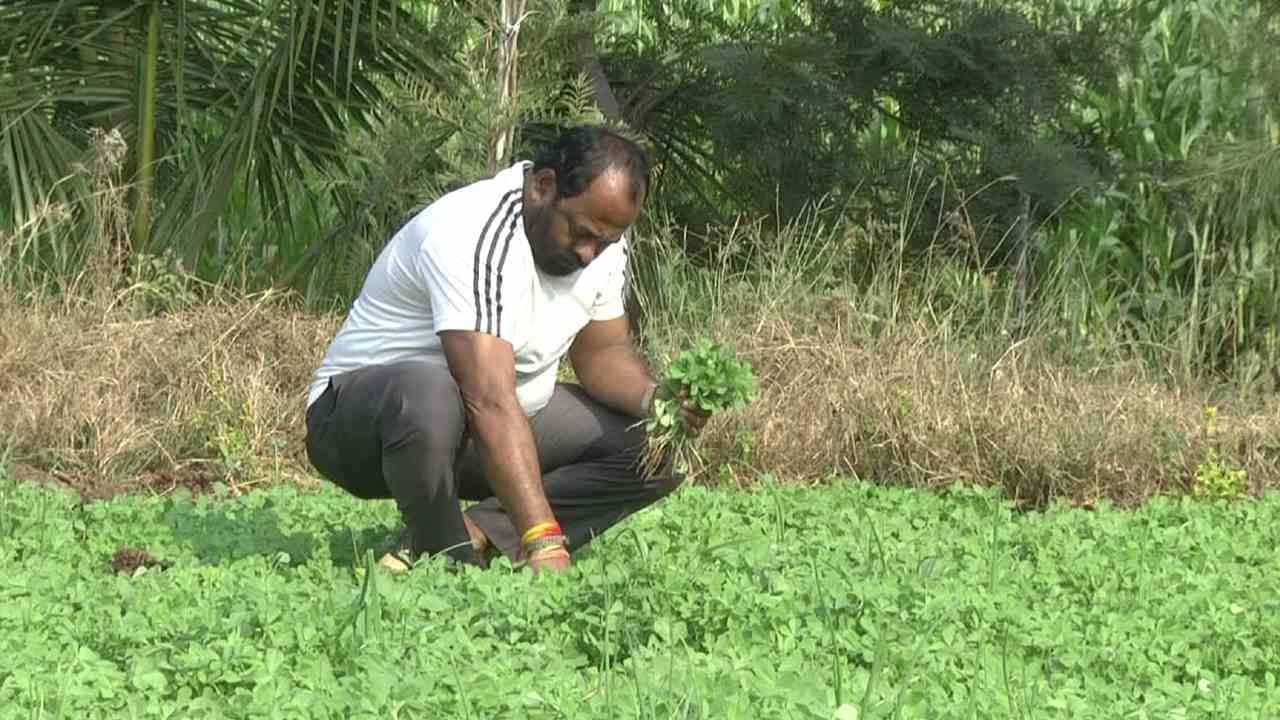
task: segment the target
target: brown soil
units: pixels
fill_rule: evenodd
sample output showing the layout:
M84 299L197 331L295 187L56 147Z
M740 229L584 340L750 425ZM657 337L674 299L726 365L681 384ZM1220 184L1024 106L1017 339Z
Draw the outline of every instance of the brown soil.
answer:
M111 566L116 573L130 575L140 567L167 569L172 566L171 562L160 560L153 557L145 549L128 546L122 546L116 550L112 557Z
M25 482L33 482L56 487L65 487L72 484L52 473L24 463L17 463L8 468L14 479Z
M168 468L140 473L134 476L117 478L97 476L85 473L67 473L59 471L48 471L23 463L18 463L9 469L15 479L25 482L34 482L56 487L71 489L86 499L106 499L122 493L167 494L182 488L194 494L212 492L221 478L217 469L209 464L194 463L181 467Z

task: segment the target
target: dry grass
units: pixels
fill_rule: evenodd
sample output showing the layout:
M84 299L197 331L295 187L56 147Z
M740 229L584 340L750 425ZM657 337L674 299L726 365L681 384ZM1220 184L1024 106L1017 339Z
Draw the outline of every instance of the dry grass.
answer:
M1071 334L1056 314L1055 298L1040 298L1045 311L1020 318L1012 287L948 261L911 266L901 250L907 226L847 233L844 226L827 226L818 216L785 229L775 241L762 243L752 229L729 228L712 244L731 252L735 246L762 247L744 267L725 261L706 270L693 269L668 238L649 248L648 280L637 285L638 306L648 318L648 351L658 365L706 335L733 348L756 367L762 394L749 409L710 423L691 464L696 478L706 482L751 483L765 471L785 480L813 481L850 474L872 481L930 487L953 483L1001 486L1007 496L1033 508L1057 498L1088 505L1102 499L1126 505L1168 492L1255 493L1280 486L1280 396L1270 388L1229 389L1198 383L1190 373L1157 378L1137 352L1115 343L1083 353L1063 346ZM1016 342L1004 329L1018 324L1026 330Z
M731 322L719 322L706 330L720 341L734 344L761 376L762 397L745 411L710 424L705 435L697 474L709 481L749 482L763 471L790 480L819 480L835 474L852 474L872 481L930 487L953 483L1000 485L1008 497L1033 508L1057 498L1088 505L1104 498L1125 505L1159 494L1196 491L1196 472L1246 470L1246 493L1280 487L1280 397L1220 401L1211 398L1208 388L1175 390L1148 379L1140 366L1084 370L1056 363L1049 341L1032 337L1018 343L979 343L953 339L924 323L904 325L877 338L859 331L859 319L848 302L819 303L824 319L798 334L793 304L790 317L766 306L738 307ZM1213 423L1205 417L1208 406L1217 409Z
M1277 486L1280 468L1280 402L1275 398L1216 402L1205 389L1172 390L1146 379L1139 368L1084 370L1055 363L1047 340L978 343L948 334L935 322L904 321L872 333L850 298L812 293L784 298L752 286L721 287L716 317L695 328L692 324L655 329L656 341L672 353L702 334L729 344L754 365L761 382L762 397L746 411L714 419L703 436L694 481L750 483L764 471L787 480L817 480L842 473L878 481L932 487L955 482L1002 485L1009 496L1036 506L1056 496L1087 504L1103 498L1129 504L1159 493L1187 491L1216 454L1219 467L1246 470L1250 492ZM50 474L92 495L225 481L237 488L284 478L304 483L313 477L302 446L304 395L310 374L341 318L305 314L281 295L265 294L207 303L157 317L131 320L125 311L96 312L0 299L0 442L28 472ZM1211 429L1203 411L1210 404L1219 409Z
M205 304L191 310L132 321L123 310L104 317L88 311L17 303L12 298L0 300L0 444L8 444L13 461L45 471L91 495L147 486L202 485L219 478L238 488L276 476L305 473L301 419L306 383L337 321L298 313L279 295L267 294Z

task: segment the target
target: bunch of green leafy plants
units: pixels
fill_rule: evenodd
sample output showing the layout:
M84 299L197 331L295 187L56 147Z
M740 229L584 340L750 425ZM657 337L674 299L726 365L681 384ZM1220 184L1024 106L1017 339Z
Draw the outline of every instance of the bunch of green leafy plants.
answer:
M681 353L670 363L655 392L653 412L647 422L648 447L641 461L643 473L650 474L657 470L669 455L692 449L693 435L680 410L686 403L696 410L711 414L745 407L755 399L758 385L750 363L738 358L732 350L705 337L696 346Z

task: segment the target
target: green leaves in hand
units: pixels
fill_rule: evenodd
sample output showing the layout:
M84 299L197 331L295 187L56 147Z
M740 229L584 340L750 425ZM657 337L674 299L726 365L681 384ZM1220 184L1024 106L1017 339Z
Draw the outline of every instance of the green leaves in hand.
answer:
M647 470L654 470L668 451L682 449L698 432L688 426L681 412L683 406L703 415L743 408L755 399L758 389L756 378L750 365L724 346L704 338L693 348L682 352L669 366L659 386L654 402L654 411L647 423L649 438L649 451L643 462Z

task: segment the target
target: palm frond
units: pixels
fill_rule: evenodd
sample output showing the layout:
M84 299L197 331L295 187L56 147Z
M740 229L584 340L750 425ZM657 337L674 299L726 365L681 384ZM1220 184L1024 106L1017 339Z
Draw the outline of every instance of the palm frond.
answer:
M181 232L188 262L197 262L209 226L202 218L217 217L236 181L248 172L262 207L282 207L287 218L288 183L309 167L323 168L345 161L346 136L352 128L370 128L389 88L408 77L430 82L443 79L437 68L453 51L414 14L392 2L369 0L179 0L159 5L163 41L157 64L155 126L161 177L157 222L171 232ZM0 12L0 85L0 127L9 151L3 155L12 214L30 213L31 198L51 191L68 172L71 159L87 148L87 133L95 126L120 125L131 148L138 146L134 67L143 44L137 17L146 3L108 0L12 0Z

